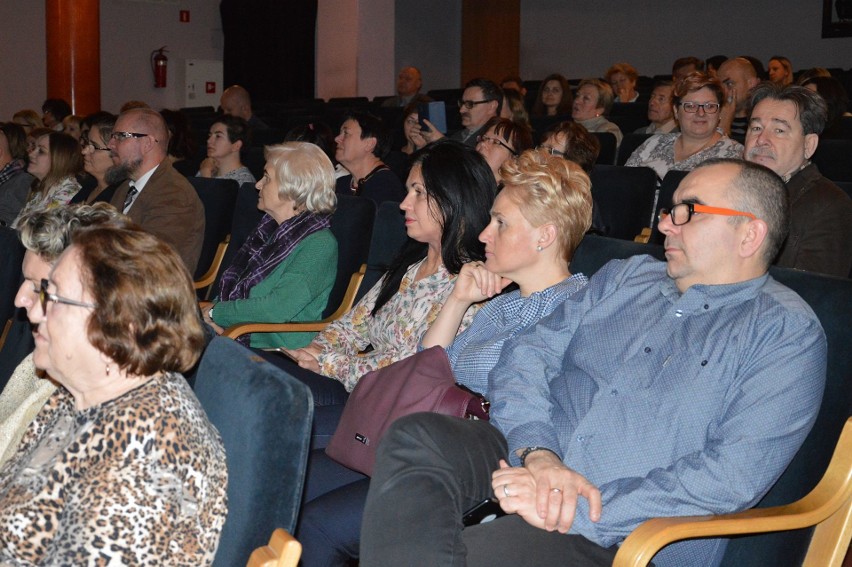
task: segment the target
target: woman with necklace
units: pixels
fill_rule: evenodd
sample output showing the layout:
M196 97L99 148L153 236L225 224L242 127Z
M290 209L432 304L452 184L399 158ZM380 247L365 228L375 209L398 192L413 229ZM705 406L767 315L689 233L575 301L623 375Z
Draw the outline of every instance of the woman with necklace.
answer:
M725 135L719 128L721 106L723 98L722 88L719 81L702 72L693 72L677 83L673 93L674 115L680 126L681 132L653 136L635 150L625 165L635 167L649 167L655 170L661 180L669 170L690 171L705 160L717 157L742 158L743 146Z

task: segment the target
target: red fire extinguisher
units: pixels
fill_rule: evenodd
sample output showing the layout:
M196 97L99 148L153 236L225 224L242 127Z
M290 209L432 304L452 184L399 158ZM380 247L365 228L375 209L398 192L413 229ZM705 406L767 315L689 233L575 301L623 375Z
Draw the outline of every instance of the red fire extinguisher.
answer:
M166 52L165 46L151 52L151 65L154 78L154 84L155 88L162 88L166 87L167 79L167 67L168 59L164 53Z

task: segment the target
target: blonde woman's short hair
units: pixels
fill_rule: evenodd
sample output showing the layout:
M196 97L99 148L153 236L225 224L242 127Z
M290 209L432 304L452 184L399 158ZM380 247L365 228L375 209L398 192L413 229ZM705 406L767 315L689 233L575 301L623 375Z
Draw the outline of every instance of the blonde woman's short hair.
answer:
M279 196L292 201L297 208L303 207L310 212L319 213L333 213L337 204L335 185L334 168L330 159L317 145L305 142L287 142L282 144L265 147L265 159L276 175L279 186Z
M517 203L524 218L535 227L553 223L557 230L557 244L566 261L570 262L576 248L592 224L592 211L591 180L577 163L536 150L528 150L515 159L511 159L504 163L500 170L500 175L505 185L504 191Z

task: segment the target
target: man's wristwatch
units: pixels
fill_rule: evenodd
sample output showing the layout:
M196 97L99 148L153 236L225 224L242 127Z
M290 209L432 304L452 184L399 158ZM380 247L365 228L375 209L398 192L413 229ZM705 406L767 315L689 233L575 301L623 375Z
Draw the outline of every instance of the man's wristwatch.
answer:
M213 321L213 310L215 306L212 306L208 311L207 315L210 320Z
M525 461L528 456L532 453L538 451L547 451L552 453L558 457L555 451L546 447L538 446L533 446L525 448L520 457L521 466L525 466Z

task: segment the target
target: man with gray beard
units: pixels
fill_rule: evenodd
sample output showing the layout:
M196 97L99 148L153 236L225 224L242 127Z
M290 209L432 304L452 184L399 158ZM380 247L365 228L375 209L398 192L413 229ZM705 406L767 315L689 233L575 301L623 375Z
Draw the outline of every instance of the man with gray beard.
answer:
M117 164L109 171L108 178L119 178L126 175L127 179L117 190L111 201L112 205L146 230L163 239L177 250L192 275L195 271L201 250L205 226L204 208L197 194L187 179L173 168L167 156L169 135L165 122L160 114L151 109L135 108L122 113L118 117L108 145Z
M745 159L768 167L781 176L786 186L791 206L791 222L789 234L775 262L779 266L829 274L841 277L849 277L852 270L852 200L840 188L820 174L818 168L808 160L815 152L827 118L826 104L820 96L806 88L795 86L782 87L765 81L755 88L751 96L752 111L745 141Z

